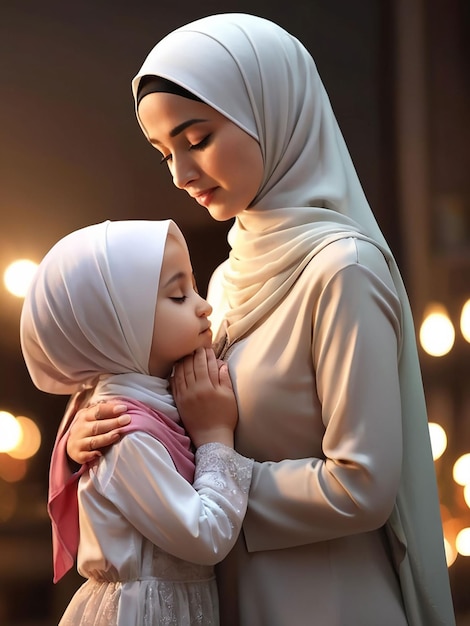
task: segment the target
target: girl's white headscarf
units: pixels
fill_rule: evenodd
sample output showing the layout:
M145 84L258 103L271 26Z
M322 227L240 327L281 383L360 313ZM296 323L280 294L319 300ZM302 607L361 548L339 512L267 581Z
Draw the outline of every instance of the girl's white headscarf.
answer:
M175 30L158 43L150 53L132 83L134 99L143 75L161 76L189 90L247 132L260 143L265 165L264 179L257 195L249 208L238 215L228 237L232 249L224 270L224 292L229 304L227 331L229 342L242 337L283 298L305 266L330 241L352 235L373 242L384 254L401 301L403 313L399 366L402 400L404 460L401 484L395 509L387 526L399 547L395 550L409 622L415 626L452 625L454 620L444 553L436 484L412 317L407 296L396 263L367 202L313 59L300 42L276 24L262 18L243 14L220 14L201 19Z
M158 221L132 220L115 222L108 221L83 228L68 235L55 244L41 262L24 302L21 319L21 344L25 360L33 381L40 390L57 394L72 394L87 387L94 387L92 402L110 396L128 396L143 402L177 420L177 412L166 381L149 375L148 365L152 341L157 293L167 234L171 233L186 247L185 238L172 220Z

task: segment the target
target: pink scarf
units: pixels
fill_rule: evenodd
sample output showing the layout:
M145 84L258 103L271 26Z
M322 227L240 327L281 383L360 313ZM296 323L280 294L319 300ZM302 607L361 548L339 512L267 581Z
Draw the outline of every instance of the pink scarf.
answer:
M89 468L88 464L83 465L77 473L72 473L67 459L66 446L70 426L80 405L81 394L77 394L72 400L66 412L62 426L58 433L52 454L50 467L48 509L52 524L54 583L58 582L73 566L78 551L79 537L78 506L77 491L79 478ZM126 413L132 416L132 422L119 430L123 434L138 431L144 431L152 436L165 446L171 456L177 470L191 484L194 477L194 455L191 449L191 441L181 426L162 413L150 408L139 401L127 398L117 398L129 407Z

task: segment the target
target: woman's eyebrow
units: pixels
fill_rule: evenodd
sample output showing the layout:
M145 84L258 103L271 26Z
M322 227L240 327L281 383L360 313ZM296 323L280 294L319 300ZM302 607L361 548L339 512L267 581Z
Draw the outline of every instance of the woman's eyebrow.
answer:
M207 122L207 119L197 118L193 118L179 124L175 127L169 132L169 135L172 139L178 135L190 126L198 123ZM150 137L149 136L148 141L153 145L163 145L163 143L157 139Z
M196 118L192 118L180 124L175 127L170 131L169 135L173 138L182 132L188 127L194 124L198 123L207 122L207 120L205 119Z

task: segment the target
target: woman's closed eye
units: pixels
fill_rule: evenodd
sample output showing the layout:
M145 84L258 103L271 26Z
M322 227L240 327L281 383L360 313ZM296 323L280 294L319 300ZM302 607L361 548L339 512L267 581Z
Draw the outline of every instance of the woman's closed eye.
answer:
M170 297L170 300L180 304L184 303L188 297L185 295L182 296L176 296Z
M209 134L205 137L199 142L195 144L190 144L190 150L196 150L201 151L205 149L209 144L213 135Z
M189 150L201 151L205 149L210 143L212 136L213 135L209 134L199 142L195 144L189 144ZM172 160L172 153L166 155L161 159L160 164L167 163Z

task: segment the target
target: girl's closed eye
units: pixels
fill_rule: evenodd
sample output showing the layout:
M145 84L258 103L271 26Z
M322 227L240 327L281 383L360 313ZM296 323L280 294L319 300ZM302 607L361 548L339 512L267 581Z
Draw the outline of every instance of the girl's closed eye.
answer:
M176 296L170 297L171 300L177 303L184 303L187 298L186 294L182 296Z

